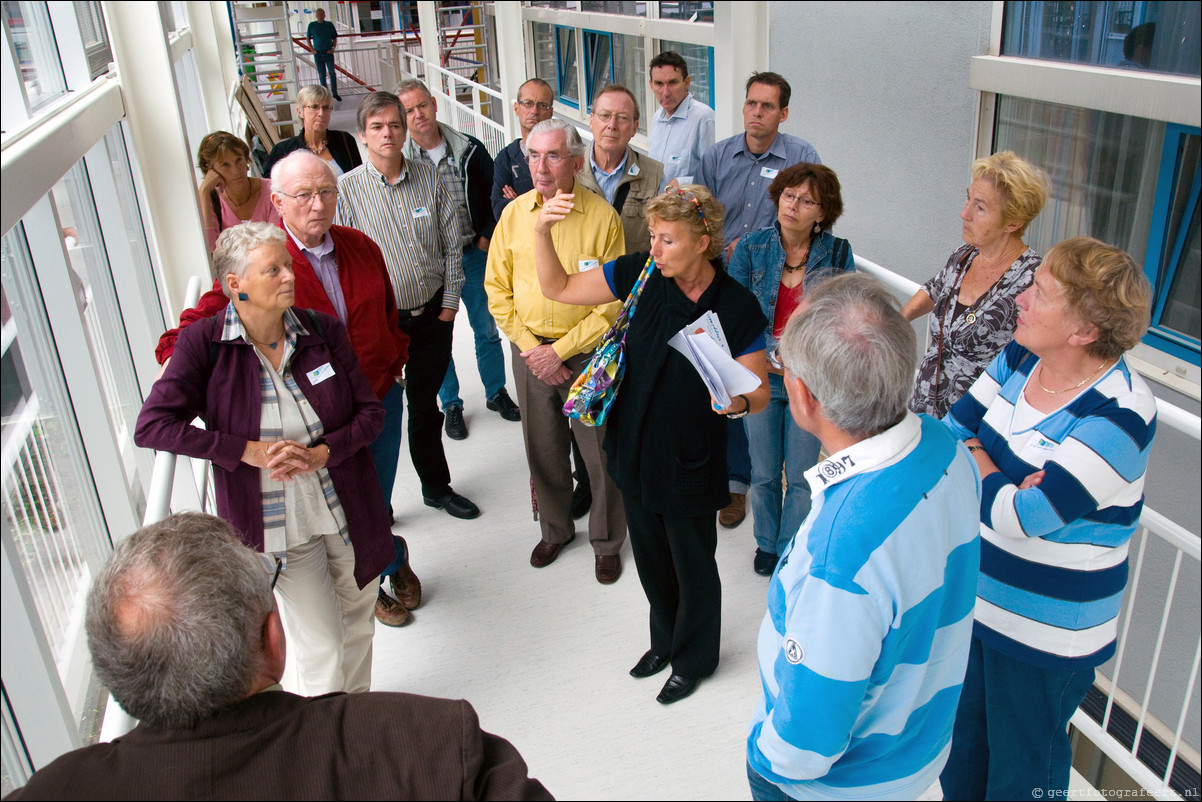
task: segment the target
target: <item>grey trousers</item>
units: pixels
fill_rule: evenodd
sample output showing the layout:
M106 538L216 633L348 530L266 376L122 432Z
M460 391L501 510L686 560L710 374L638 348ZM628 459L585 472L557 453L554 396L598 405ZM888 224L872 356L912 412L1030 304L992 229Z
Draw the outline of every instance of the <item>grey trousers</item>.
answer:
M593 500L589 516L589 538L596 555L606 556L619 554L626 537L626 522L621 496L604 466L602 450L605 427L589 427L564 415L562 409L573 381L588 362L589 354L576 355L566 361L573 378L554 388L535 377L521 357L519 348L511 344L513 373L522 415L523 436L531 476L537 496L542 540L562 544L574 536L575 528L570 511L573 483L570 455L571 434L574 434L587 468Z

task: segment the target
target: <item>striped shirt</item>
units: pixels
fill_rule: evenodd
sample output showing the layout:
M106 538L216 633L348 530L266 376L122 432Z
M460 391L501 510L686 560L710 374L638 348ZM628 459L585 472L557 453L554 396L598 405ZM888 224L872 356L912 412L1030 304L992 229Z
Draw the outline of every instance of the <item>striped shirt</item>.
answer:
M473 244L476 238L467 207L467 202L463 176L458 171L458 163L446 139L441 139L438 147L431 151L427 151L410 138L406 148L409 158L418 159L431 166L436 168L442 185L451 197L451 201L456 209L459 222L460 246L465 248Z
M1039 358L1013 341L1005 348L943 420L959 438L978 437L1000 471L984 478L981 511L982 554L974 634L993 648L1038 667L1061 670L1082 670L1106 662L1114 651L1118 615L1126 584L1128 545L1142 511L1144 477L1156 427L1156 402L1147 385L1121 359L1089 388L1056 412L1039 414L1035 426L1016 425L1015 414L1027 382ZM1039 486L1019 491L1022 479L1039 470L1047 471Z
M934 782L946 761L971 639L972 613L979 552L977 471L968 453L933 419L908 413L898 425L836 453L804 473L813 494L812 510L781 560L768 588L768 610L759 633L758 653L763 693L747 742L748 762L755 771L796 798L915 798Z
M431 300L441 287L444 291L442 308L457 309L463 280L462 248L459 244L459 226L456 208L433 167L417 160L406 159L398 182L391 185L369 160L342 176L338 182L339 195L335 223L359 229L381 247L399 309L417 310Z
M287 568L286 548L304 543L315 534L322 534L331 529L338 532L346 545L350 545L348 526L332 481L327 470L323 467L312 473L295 475L290 483L272 479L267 469L260 469L261 494L264 523L264 552L281 561L283 571ZM224 341L245 340L260 358L261 417L259 439L265 441L294 440L311 443L321 438L324 433L322 422L305 399L289 367L294 356L297 337L308 333L291 308L284 313L285 335L284 350L279 370L274 369L255 347L245 330L233 304L226 307L220 339ZM284 424L289 413L299 413L299 429L303 429L307 437L288 437L299 433ZM287 391L287 397L280 393L281 386Z

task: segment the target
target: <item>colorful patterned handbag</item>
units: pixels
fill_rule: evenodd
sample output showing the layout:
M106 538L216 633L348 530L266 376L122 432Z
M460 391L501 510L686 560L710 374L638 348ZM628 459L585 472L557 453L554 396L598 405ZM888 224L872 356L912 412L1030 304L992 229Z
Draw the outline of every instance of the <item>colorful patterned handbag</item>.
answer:
M603 423L615 399L625 368L625 337L644 285L656 265L650 256L642 272L636 281L615 323L601 340L587 366L573 384L563 410L566 416L577 419L589 426L599 426Z

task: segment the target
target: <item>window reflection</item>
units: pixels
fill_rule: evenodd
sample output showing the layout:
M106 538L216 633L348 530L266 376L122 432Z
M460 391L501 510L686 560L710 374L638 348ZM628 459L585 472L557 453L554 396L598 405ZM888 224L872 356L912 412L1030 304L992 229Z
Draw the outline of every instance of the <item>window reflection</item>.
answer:
M25 94L30 110L35 110L66 91L66 86L46 2L19 2L15 0L5 0L2 4L5 24L11 34L16 60Z

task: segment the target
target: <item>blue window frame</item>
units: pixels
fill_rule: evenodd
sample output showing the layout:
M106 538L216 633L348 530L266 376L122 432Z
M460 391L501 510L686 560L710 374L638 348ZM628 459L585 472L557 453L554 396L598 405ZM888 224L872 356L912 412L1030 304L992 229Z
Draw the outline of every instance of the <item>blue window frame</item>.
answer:
M584 30L583 37L585 56L586 97L586 110L591 112L593 96L604 87L614 82L614 66L612 36L609 32L590 30Z
M1202 182L1202 129L1169 123L1166 128L1145 265L1145 271L1154 291L1151 327L1144 339L1146 344L1196 365L1202 364L1202 309L1200 305L1200 224L1199 195Z
M576 29L570 27L554 26L555 41L557 98L562 104L579 109L579 94L577 66Z

